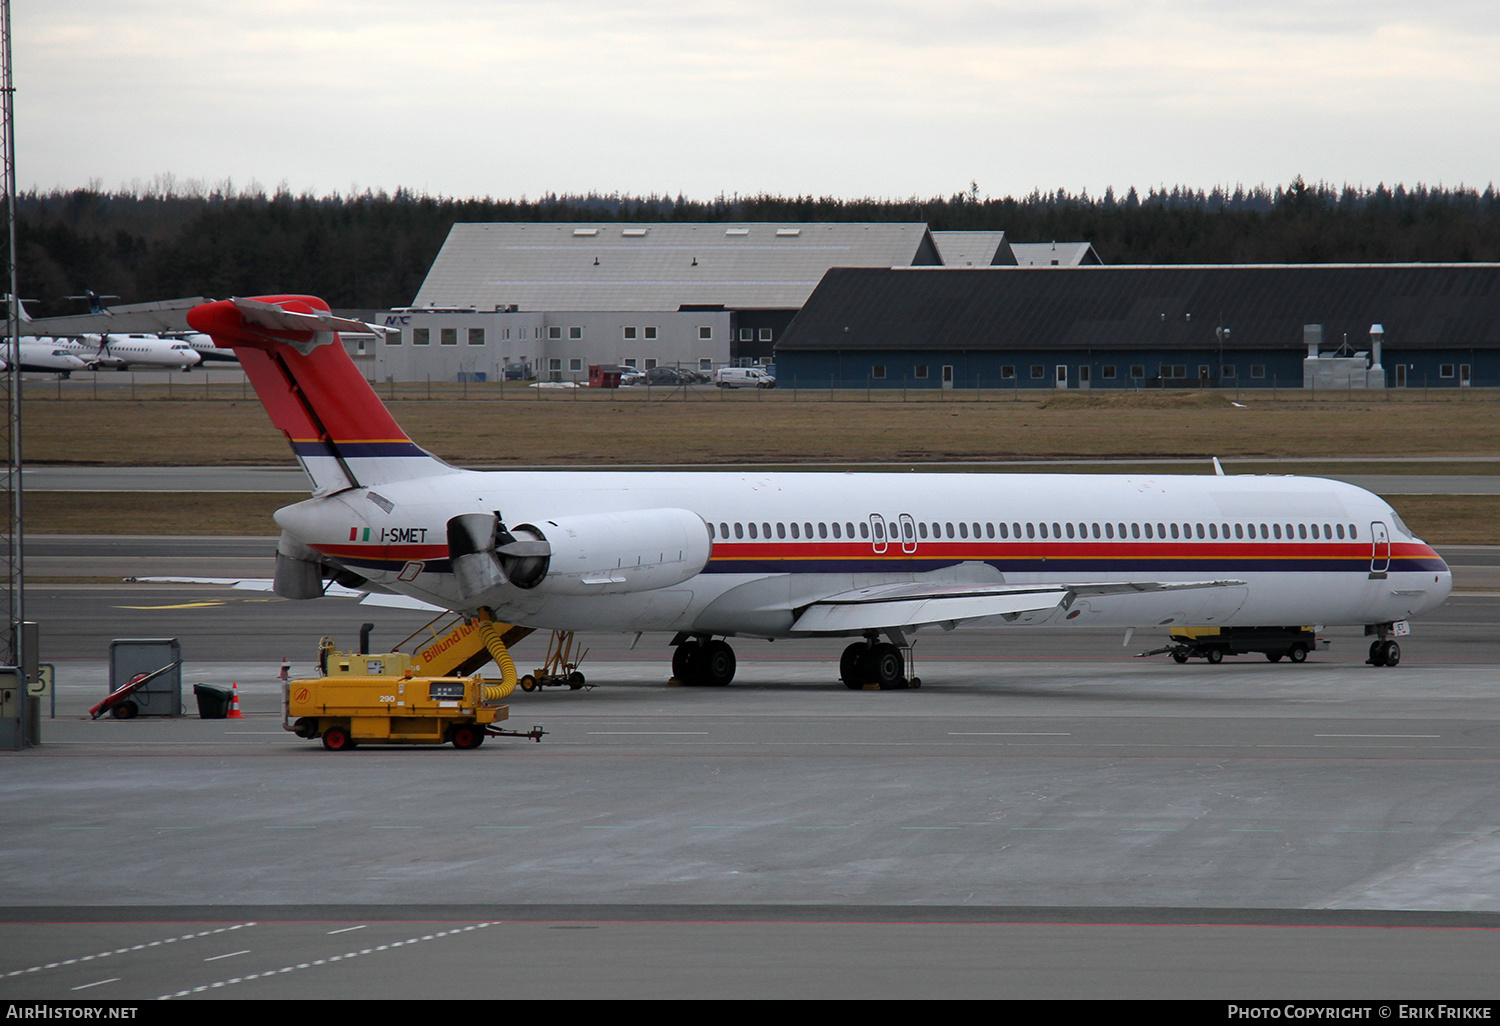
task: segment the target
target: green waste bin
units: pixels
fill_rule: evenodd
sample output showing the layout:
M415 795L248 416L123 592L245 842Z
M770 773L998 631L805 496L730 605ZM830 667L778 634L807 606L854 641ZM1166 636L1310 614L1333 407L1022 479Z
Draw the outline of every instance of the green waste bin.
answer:
M213 719L226 718L231 704L232 691L222 687L199 683L194 685L193 691L196 698L200 719Z

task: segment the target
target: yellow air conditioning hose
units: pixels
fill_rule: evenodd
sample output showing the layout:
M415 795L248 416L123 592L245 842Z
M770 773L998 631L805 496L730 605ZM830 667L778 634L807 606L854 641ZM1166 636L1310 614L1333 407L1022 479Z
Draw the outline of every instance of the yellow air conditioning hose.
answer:
M484 701L498 701L509 697L515 689L518 678L514 664L502 639L498 624L494 622L493 616L488 609L481 609L478 627L479 634L491 656L501 671L501 681L496 685L488 685L483 688Z

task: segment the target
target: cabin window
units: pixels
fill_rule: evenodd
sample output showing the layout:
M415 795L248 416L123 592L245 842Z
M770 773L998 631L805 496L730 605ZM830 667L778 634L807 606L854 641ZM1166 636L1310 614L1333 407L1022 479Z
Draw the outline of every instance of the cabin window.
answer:
M1138 540L1141 536L1140 525L1136 523L1130 524L1132 537Z
M1153 539L1153 534L1152 525L1146 522L1145 527L1145 537L1148 539Z
M1281 525L1275 523L1272 527L1273 535L1276 540L1280 540L1282 536Z
M950 539L955 538L955 532L954 525L950 522L945 525L946 529L946 537Z
M1052 526L1053 532L1053 537L1059 539L1062 537L1062 533L1060 525L1058 523L1054 522Z
M861 522L859 525L859 533L861 538L868 539L869 535L869 525L865 522ZM851 537L852 535L852 524L851 526Z
M960 522L958 526L960 537L967 539L969 534L967 523Z
M1199 540L1206 538L1204 525L1198 524L1196 527L1196 533ZM1213 525L1209 525L1211 529Z
M925 522L921 522L918 525L919 538L923 539L928 538L928 529Z
M752 539L758 539L758 533L756 524L752 522L748 523L749 537Z
M1071 522L1066 525L1066 534L1069 539L1074 538L1075 534L1074 526Z
M1334 537L1331 525L1327 524L1323 524L1323 538L1326 540L1333 540Z
M1026 535L1028 539L1033 539L1036 537L1035 526L1032 522L1027 522L1026 527Z
M1311 536L1313 540L1318 540L1320 536L1319 533L1319 526L1315 523L1311 525Z
M804 535L807 539L811 539L813 536L813 528L811 523L804 522L803 526L804 530ZM794 531L794 538L795 536L795 529Z
M1170 525L1170 532L1171 536L1175 541L1179 536L1178 524L1174 523Z
M1040 531L1040 536L1044 539L1049 538L1048 528L1044 521L1039 525Z
M797 539L800 537L799 532L799 527L797 523L794 522L790 524L790 531L792 539Z
M769 522L762 522L762 528L764 537L768 540L771 538L771 528Z
M1114 539L1114 524L1107 522L1104 525L1104 533L1106 538L1110 539Z
M726 540L729 536L729 529L726 522L721 522L719 526L719 537Z
M1000 538L1005 539L1009 539L1009 528L1007 524L1003 522L998 525Z
M1343 540L1344 536L1344 526L1341 524L1337 525L1336 524L1337 536L1339 540Z
M1357 530L1356 525L1350 523L1349 528L1349 535L1350 539L1357 539Z
M995 526L993 522L988 522L985 524L986 534L987 538L992 539L996 538Z
M836 521L832 525L832 532L835 539L841 539L841 527Z
M902 533L906 540L912 540L914 536L914 529L913 524L910 520L902 521Z
M823 522L819 522L818 527L819 539L826 539L828 536L827 524Z
M781 539L785 539L787 535L786 527L784 523L778 522L776 525L777 538Z
M710 521L707 525L710 541L714 540L715 534L715 527Z

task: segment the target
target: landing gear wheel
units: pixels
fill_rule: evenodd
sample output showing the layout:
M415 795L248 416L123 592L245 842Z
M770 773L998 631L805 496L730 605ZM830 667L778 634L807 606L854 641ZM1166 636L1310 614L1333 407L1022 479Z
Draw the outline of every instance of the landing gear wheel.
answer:
M695 669L699 677L699 683L709 686L721 687L729 684L734 678L737 663L733 648L722 640L711 640L702 646L702 650L695 662Z
M1208 663L1215 665L1220 664L1223 660L1223 652L1218 649L1209 649L1205 656Z
M895 645L888 643L880 643L870 647L861 662L860 668L869 682L877 684L882 690L894 689L904 686L904 660L899 649Z
M355 747L355 743L347 730L342 727L335 726L325 729L322 739L323 747L327 750L336 752L349 750Z
M1384 643L1378 640L1371 643L1369 649L1367 662L1370 665L1378 667L1386 665L1384 655Z
M1399 664L1400 658L1400 649L1399 644L1393 641L1387 641L1382 645L1383 665L1393 667Z
M1299 642L1292 645L1288 651L1288 656L1293 663L1301 663L1306 660L1308 653L1308 649L1306 645Z
M534 675L528 674L521 677L519 681L519 685L524 692L531 692L537 690L538 685Z
M1180 650L1174 650L1170 655L1177 664L1186 664L1189 657L1186 651Z
M1265 658L1270 662L1275 663L1280 661L1283 657L1282 653L1276 652L1265 652Z
M135 718L138 714L139 708L135 702L127 700L119 703L111 709L111 716L116 719L125 720Z
M485 736L482 729L473 725L461 724L453 727L450 733L450 739L455 748L462 750L470 750L478 748L483 742Z
M863 688L865 681L861 668L861 661L869 647L866 643L857 642L848 646L841 655L840 664L840 676L846 687L852 690L858 690Z

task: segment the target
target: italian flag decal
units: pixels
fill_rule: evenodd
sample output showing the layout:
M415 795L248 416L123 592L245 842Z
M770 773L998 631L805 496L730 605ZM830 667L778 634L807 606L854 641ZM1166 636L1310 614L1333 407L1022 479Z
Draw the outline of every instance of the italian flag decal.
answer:
M365 528L361 529L357 527L351 527L349 537L349 541L353 542L358 541L369 541L371 528Z

